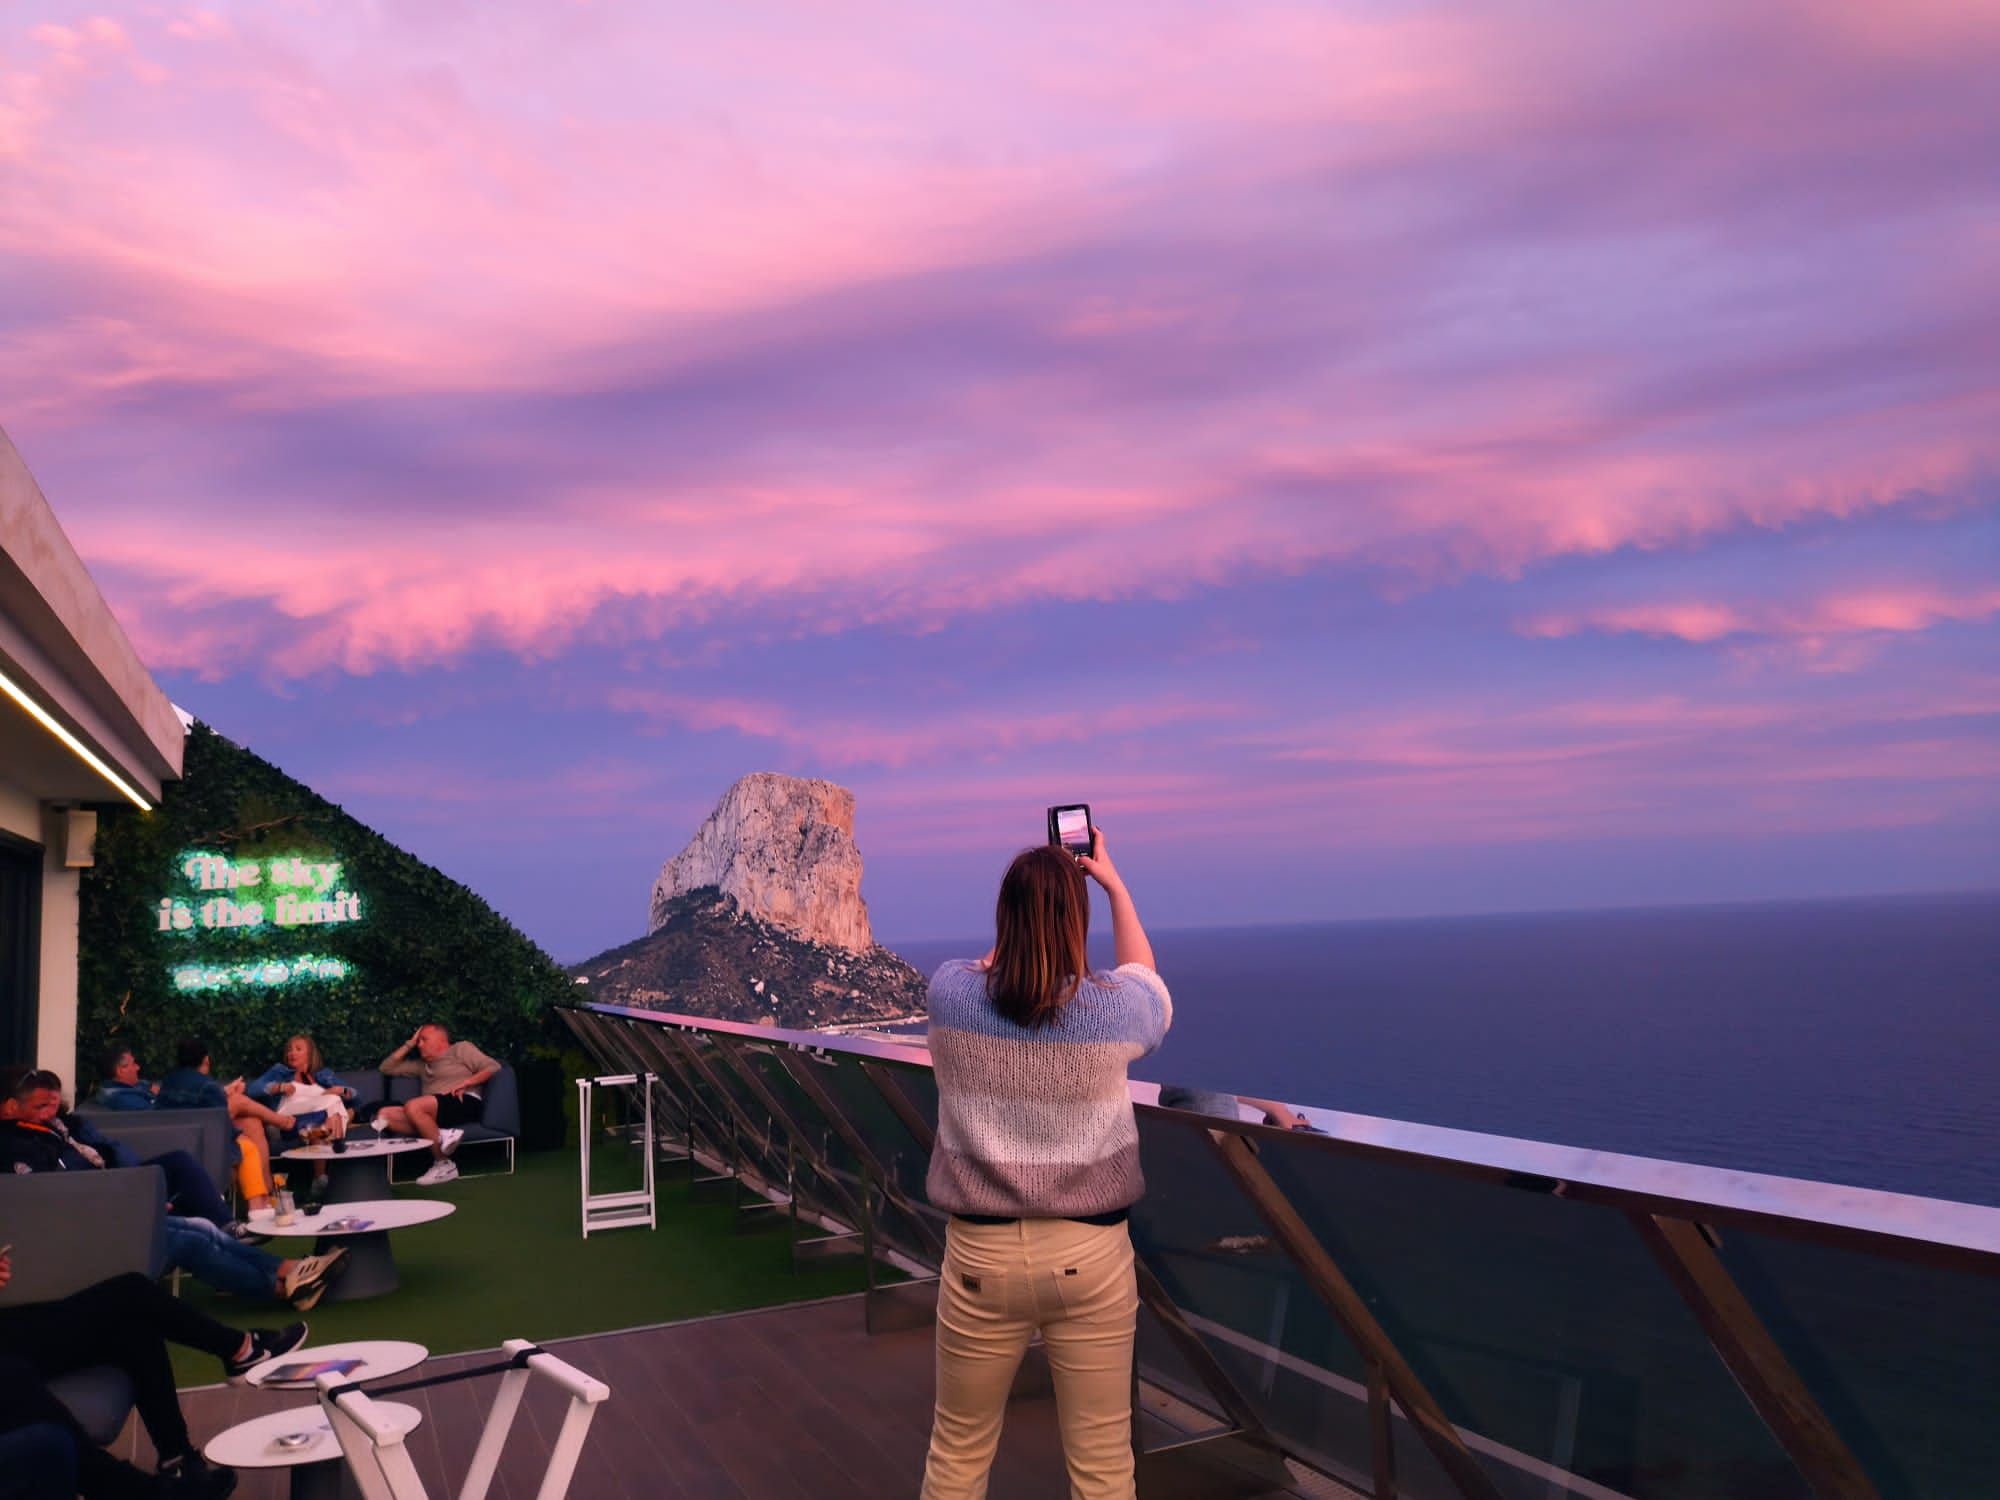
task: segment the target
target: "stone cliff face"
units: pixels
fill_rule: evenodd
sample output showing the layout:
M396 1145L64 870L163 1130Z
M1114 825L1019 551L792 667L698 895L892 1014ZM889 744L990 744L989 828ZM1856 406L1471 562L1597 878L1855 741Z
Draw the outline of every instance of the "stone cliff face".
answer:
M860 893L862 861L853 840L855 802L852 793L830 782L757 772L736 781L682 851L666 863L652 891L647 932L656 933L669 923L682 896L712 888L731 898L744 915L805 940L863 956L875 948L866 907Z
M878 946L861 953L808 941L745 912L734 898L712 887L673 897L657 910L658 924L647 936L570 967L579 998L792 1029L811 1029L839 1023L902 1018L923 1013L925 978L897 956Z

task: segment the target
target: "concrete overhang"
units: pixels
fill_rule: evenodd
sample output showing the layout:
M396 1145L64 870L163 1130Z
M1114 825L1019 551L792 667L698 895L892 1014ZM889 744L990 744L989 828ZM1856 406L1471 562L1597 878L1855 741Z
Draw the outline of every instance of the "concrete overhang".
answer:
M0 674L35 707L26 707L0 684L0 779L41 801L103 802L125 800L118 786L63 737L66 733L149 803L158 802L162 782L180 777L184 744L184 727L170 700L154 681L89 575L10 438L0 429ZM55 722L61 733L39 719L35 709Z

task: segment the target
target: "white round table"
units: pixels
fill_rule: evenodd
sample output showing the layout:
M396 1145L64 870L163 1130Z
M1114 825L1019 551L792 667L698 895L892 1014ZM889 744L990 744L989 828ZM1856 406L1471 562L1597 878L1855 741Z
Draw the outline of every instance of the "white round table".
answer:
M429 1143L418 1137L384 1135L376 1139L372 1130L356 1126L346 1137L346 1150L337 1153L328 1145L297 1147L280 1153L280 1160L328 1165L328 1203L345 1203L375 1195L392 1185L393 1157L405 1153L429 1150ZM302 1184L292 1172L290 1185L296 1198ZM367 1170L379 1162L382 1171Z
M357 1360L361 1362L345 1376L350 1383L359 1384L389 1378L422 1364L429 1356L428 1348L415 1342L392 1340L353 1340L320 1345L308 1345L254 1367L244 1379L252 1387L275 1390L314 1390L312 1378L278 1380L270 1378L287 1367L336 1360Z
M237 1469L290 1468L290 1500L332 1500L340 1494L345 1471L342 1451L325 1412L317 1404L274 1412L239 1424L216 1435L202 1449L208 1462ZM406 1434L423 1421L419 1409L401 1403L383 1402L376 1409ZM274 1363L282 1364L296 1359L296 1355Z
M359 1300L388 1293L400 1285L390 1245L390 1232L433 1222L454 1213L456 1205L439 1199L401 1198L328 1203L316 1214L297 1213L292 1224L279 1229L272 1215L261 1212L250 1214L245 1221L258 1233L314 1237L314 1253L323 1253L340 1246L348 1251L348 1266L326 1295L328 1301Z

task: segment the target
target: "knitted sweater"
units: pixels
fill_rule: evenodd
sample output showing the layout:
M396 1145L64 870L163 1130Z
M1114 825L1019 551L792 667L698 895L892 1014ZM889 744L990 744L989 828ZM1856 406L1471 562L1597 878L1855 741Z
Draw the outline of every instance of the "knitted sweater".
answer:
M929 1199L946 1212L1028 1218L1084 1217L1130 1206L1143 1194L1137 1131L1127 1085L1127 1065L1158 1047L1171 1023L1171 997L1157 973L1136 963L1085 978L1056 1021L1031 1031L1000 1016L985 995L985 973L972 962L955 959L942 965L930 983L928 1037L939 1094L939 1126L926 1182Z

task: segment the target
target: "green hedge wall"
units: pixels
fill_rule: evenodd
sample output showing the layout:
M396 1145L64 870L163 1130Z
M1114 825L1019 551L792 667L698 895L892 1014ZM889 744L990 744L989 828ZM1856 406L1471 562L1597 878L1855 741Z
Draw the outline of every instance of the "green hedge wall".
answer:
M405 852L269 763L198 724L187 740L183 780L168 786L161 806L149 815L131 809L102 812L95 866L85 872L81 890L78 1056L85 1089L94 1084L97 1056L113 1040L135 1048L150 1078L167 1071L177 1039L196 1034L209 1040L218 1076L251 1075L275 1061L288 1034L310 1032L334 1068L373 1066L425 1019L438 1019L495 1055L518 1063L555 1041L547 1006L572 996L572 984L549 957L473 892ZM160 931L159 902L173 897L195 912L208 897L185 875L184 858L197 850L264 864L289 856L342 865L338 886L359 896L361 919L324 926L275 927L273 888L237 891L235 899L264 901L267 920L259 929ZM173 970L196 959L217 966L292 959L307 953L338 960L346 976L188 992L175 985Z

